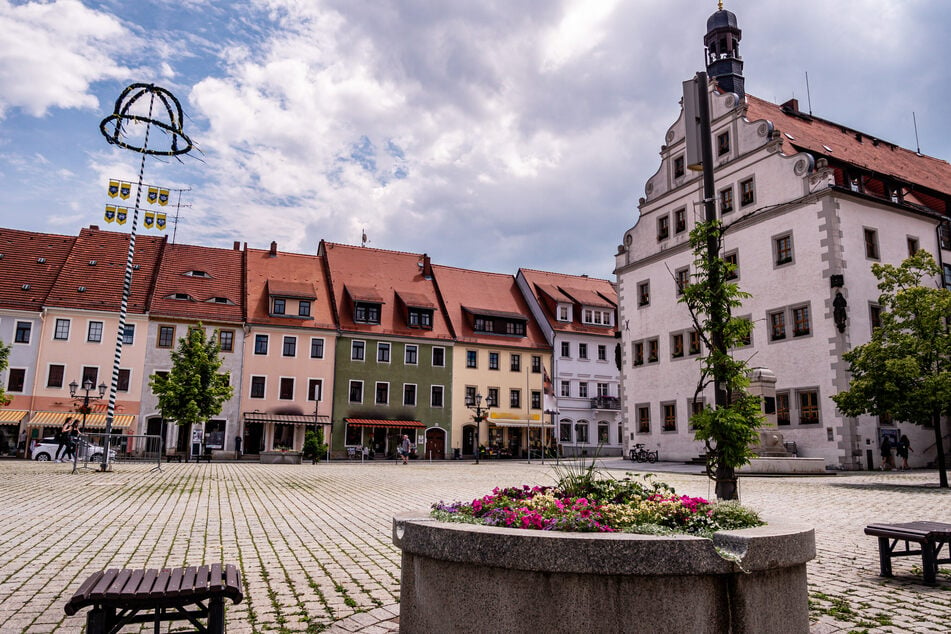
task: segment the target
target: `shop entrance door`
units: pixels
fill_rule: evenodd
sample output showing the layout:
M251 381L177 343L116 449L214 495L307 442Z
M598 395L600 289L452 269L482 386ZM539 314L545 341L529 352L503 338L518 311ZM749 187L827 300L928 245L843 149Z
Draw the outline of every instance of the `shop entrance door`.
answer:
M425 455L421 457L426 459L439 460L445 459L445 431L441 429L430 429L426 431L426 444Z

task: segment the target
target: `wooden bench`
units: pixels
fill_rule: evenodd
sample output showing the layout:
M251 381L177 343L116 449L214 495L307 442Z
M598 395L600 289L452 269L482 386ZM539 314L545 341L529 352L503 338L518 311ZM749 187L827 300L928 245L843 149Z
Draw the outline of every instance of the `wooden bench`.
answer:
M166 569L112 569L95 573L86 579L65 606L65 613L70 617L86 606L94 606L87 616L86 634L114 634L127 625L139 623L154 623L154 631L158 633L162 622L189 621L197 632L221 634L225 633L225 598L229 598L236 604L243 600L240 572L233 564L216 564ZM208 624L203 624L199 619L205 619Z
M951 524L937 522L920 521L916 522L893 524L871 524L864 529L866 535L878 537L881 576L892 577L891 558L921 555L924 581L926 585L936 585L938 564L951 563ZM941 550L948 548L948 556L941 559ZM895 550L899 542L904 542L904 550ZM920 545L918 550L911 550L911 542Z

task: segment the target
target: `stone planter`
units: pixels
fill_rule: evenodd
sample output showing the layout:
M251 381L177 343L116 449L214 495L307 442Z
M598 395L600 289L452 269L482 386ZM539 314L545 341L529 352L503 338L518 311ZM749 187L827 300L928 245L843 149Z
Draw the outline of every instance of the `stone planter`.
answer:
M548 532L437 522L424 512L400 514L393 519L393 542L402 549L400 631L406 633L545 631L574 632L808 633L809 629L806 562L815 557L814 531L810 528L775 525L718 533L713 541L689 536L664 537L643 535ZM727 553L732 561L721 556L717 550Z
M264 451L260 453L260 463L265 464L301 464L302 460L302 456L301 452L296 452L290 451L284 452Z

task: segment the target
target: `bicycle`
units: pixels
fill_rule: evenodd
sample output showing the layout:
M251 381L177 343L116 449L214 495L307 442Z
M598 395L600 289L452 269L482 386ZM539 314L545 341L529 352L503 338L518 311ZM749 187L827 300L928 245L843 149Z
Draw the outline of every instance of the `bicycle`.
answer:
M646 449L644 443L636 443L630 450L630 461L654 463L659 459L659 450L650 451Z

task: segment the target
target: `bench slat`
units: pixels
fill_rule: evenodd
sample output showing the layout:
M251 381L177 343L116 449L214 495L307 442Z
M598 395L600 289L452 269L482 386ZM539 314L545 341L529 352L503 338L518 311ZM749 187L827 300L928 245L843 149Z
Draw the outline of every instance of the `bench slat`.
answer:
M209 590L212 592L222 592L224 588L224 577L221 564L219 563L212 563L210 567L209 574L210 581L209 584Z
M96 584L89 592L88 599L93 600L102 599L113 581L120 571L117 569L109 569L101 576Z
M104 594L104 598L111 599L118 598L122 595L122 591L132 574L132 570L128 569L121 569L113 581L106 590Z
M89 576L80 586L71 598L65 607L66 614L70 616L74 615L78 610L82 608L89 592L99 581L104 574L104 570Z
M194 591L207 591L210 586L209 565L200 565L197 569L194 587Z

